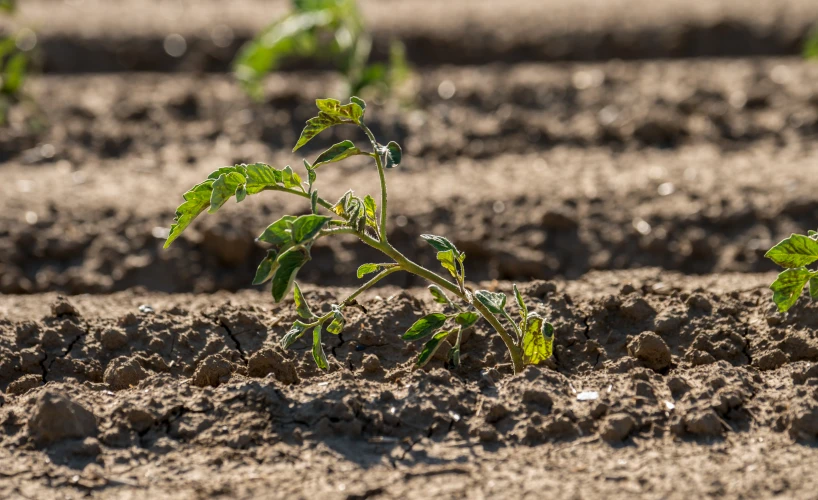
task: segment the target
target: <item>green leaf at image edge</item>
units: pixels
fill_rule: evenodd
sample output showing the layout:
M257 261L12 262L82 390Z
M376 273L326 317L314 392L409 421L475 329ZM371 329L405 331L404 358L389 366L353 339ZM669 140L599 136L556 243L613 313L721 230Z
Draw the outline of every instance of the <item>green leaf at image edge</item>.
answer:
M773 296L773 300L778 307L779 312L786 312L795 304L802 293L804 288L810 280L818 274L818 272L813 272L804 267L800 267L786 270L779 274L776 280L771 284L770 289L774 292Z
M447 318L445 314L439 313L432 313L416 321L407 331L402 337L403 340L410 341L418 340L426 337L430 335L445 323Z
M808 265L818 260L818 242L808 236L796 234L792 234L790 237L783 240L768 251L765 256L781 266L787 268L796 268Z
M418 357L416 364L417 367L423 367L431 359L442 343L454 330L448 331L449 330L439 332L432 337L429 341L425 343Z

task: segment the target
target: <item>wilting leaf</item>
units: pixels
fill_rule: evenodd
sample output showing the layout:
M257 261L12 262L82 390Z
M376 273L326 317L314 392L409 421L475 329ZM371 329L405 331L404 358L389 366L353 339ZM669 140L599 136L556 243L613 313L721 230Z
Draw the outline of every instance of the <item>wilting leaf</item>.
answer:
M320 323L313 329L313 343L312 354L316 364L320 369L325 370L329 369L327 358L323 349L322 340L322 327Z
M428 234L422 234L421 237L425 240L434 248L439 252L445 252L451 249L456 256L460 253L457 249L454 244L444 237Z
M440 327L445 323L447 318L445 314L439 313L432 313L416 321L402 337L403 340L410 341L418 340L432 334L433 331Z
M339 308L334 308L336 309L334 313L333 320L327 328L328 332L336 335L341 333L345 325L345 319Z
M513 287L514 292L517 303L520 309L520 313L522 320L522 324L525 325L527 318L528 314L528 310L523 298L516 284L514 284ZM522 330L524 331L527 329L523 325Z
M321 165L340 161L351 156L362 154L365 154L359 149L349 140L344 141L334 145L319 155L316 159L311 169L316 169Z
M416 365L419 367L423 367L432 357L440 346L443 340L445 340L453 331L441 331L436 334L424 345L422 350L418 357Z
M441 288L436 285L430 285L428 288L430 292L434 298L435 302L442 304L447 304L451 303Z
M220 175L212 184L213 191L211 195L209 213L214 213L231 197L236 194L238 187L245 184L245 176L238 172L231 172L229 173Z
M266 228L262 234L256 239L276 246L280 249L283 247L293 243L291 228L296 217L288 215L283 217Z
M779 274L777 278L769 288L774 291L773 300L777 305L780 312L785 312L791 308L797 301L807 283L817 274L804 267L788 269Z
M478 290L473 296L490 311L495 314L501 314L506 304L506 298L505 294L498 292L492 292L485 290Z
M781 266L787 268L796 268L808 265L818 260L818 242L808 236L793 234L788 238L783 240L768 251L765 256Z
M167 249L170 245L198 215L206 209L210 204L213 180L208 180L195 186L183 195L185 202L177 208L175 219L175 223L171 225L169 235L163 247Z
M293 285L294 287L293 292L294 298L294 302L296 306L296 310L299 316L305 319L311 319L316 318L298 285L295 281Z
M456 265L454 252L451 249L446 251L442 251L437 253L437 258L440 262L442 266L450 272L452 276L458 279L458 274Z
M304 248L300 247L296 247L288 250L279 256L277 260L278 266L273 277L272 288L272 295L276 303L280 302L288 293L298 271L310 258L308 251Z
M258 267L252 285L260 285L272 278L274 273L277 268L277 264L276 260L278 252L274 249L268 251L267 255L261 262Z
M474 325L478 321L480 317L477 313L471 312L460 312L455 318L455 322L463 328L464 330Z
M392 141L385 146L383 150L384 159L384 163L385 168L392 168L396 167L401 163L402 157L402 152L401 148L398 143Z
M309 240L316 236L318 233L331 218L327 216L314 215L303 215L294 220L292 224L292 235L294 243L298 244Z
M298 340L309 327L308 325L298 320L296 320L291 328L287 333L282 339L280 343L283 348L286 349L290 347L294 343Z
M554 330L552 325L544 321L542 317L536 314L532 314L528 317L527 326L523 336L523 362L527 365L535 365L547 359L552 355L553 341L553 334Z

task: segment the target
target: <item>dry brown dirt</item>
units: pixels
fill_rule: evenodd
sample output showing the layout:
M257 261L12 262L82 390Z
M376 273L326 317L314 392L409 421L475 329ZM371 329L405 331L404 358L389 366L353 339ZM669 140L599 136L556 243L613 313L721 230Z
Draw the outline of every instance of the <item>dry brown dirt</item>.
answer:
M384 102L369 99L368 122L381 139L401 142L405 155L401 167L390 172L390 241L414 261L438 265L419 233L446 234L466 253L470 285L509 293L514 279L533 308L556 325L554 357L513 376L503 344L483 321L465 337L462 368L450 371L438 357L422 370L412 368L418 346L399 339L417 317L439 309L418 280L400 273L364 295L341 336L325 335L330 373L317 371L303 339L285 352L277 344L295 317L291 300L276 306L267 291L248 286L265 250L252 239L284 213L308 213L307 204L279 196L255 196L200 218L168 252L160 247L182 193L219 166L252 161L300 165L302 156L289 151L314 108L312 99L338 92L337 77L298 62L268 80L263 103L249 101L224 70L241 41L268 19L256 15L262 2L163 2L156 17L149 2L31 0L22 6L22 22L38 28L43 74L29 83L40 109L18 108L0 138L0 498L345 498L737 498L814 498L818 485L818 307L803 298L786 316L775 312L767 286L776 274L763 254L778 238L815 227L818 216L818 65L793 57L817 11L814 1L522 1L500 12L495 1L362 1L379 46L392 34L404 40L418 72L399 97ZM357 265L381 257L344 237L319 243L299 279L311 304L324 309L353 290ZM361 195L378 192L373 167L353 161L321 169L317 187L330 200L352 187ZM360 140L353 130L336 129L303 150L309 160L333 140ZM184 34L189 50L178 60L163 54L162 41L170 31ZM230 26L233 40L215 45L214 25ZM271 18L283 2L264 3Z

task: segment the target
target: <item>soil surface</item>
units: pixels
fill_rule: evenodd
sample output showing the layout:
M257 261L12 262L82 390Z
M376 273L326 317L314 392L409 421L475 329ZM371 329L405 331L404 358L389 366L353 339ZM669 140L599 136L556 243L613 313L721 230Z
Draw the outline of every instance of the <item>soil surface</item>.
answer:
M734 274L698 278L649 268L641 271L593 272L576 281L528 282L522 288L533 309L550 317L556 326L556 354L548 364L512 376L502 342L481 323L463 342L463 368L450 372L438 358L421 371L411 367L417 347L398 338L419 315L438 309L424 290L381 289L361 300L369 313L354 313L341 336L326 339L332 372L319 374L303 341L283 352L277 343L295 317L290 303L273 308L266 294L251 292L190 295L124 292L102 297L84 295L66 299L52 294L0 298L2 366L0 370L3 479L0 488L3 498L39 498L56 487L66 499L90 496L187 498L224 497L435 498L548 495L558 498L683 498L713 496L733 498L808 498L814 490L818 420L814 381L818 381L818 309L803 301L785 318L773 312L765 286L771 275ZM306 288L307 300L327 307L344 290ZM483 284L509 293L508 283Z
M285 1L30 0L22 4L18 24L36 28L41 75L29 81L31 102L14 109L0 137L0 498L520 498L813 498L818 487L818 307L803 298L786 316L775 312L767 286L776 274L763 252L787 234L814 228L818 219L818 65L795 58L818 9L814 0L761 1L525 0L500 10L496 0L361 0L379 55L391 36L403 40L416 73L389 101L368 96L367 122L381 140L401 143L405 161L389 173L390 241L411 259L436 268L435 254L418 234L445 234L464 252L470 285L509 293L514 279L532 308L556 325L553 358L514 376L502 341L481 321L464 338L461 369L451 370L439 356L420 371L412 366L419 347L399 337L420 316L439 309L418 280L399 272L362 296L343 333L323 336L331 370L319 372L304 339L285 352L278 343L296 317L290 298L276 306L267 290L248 286L265 249L253 239L282 214L308 213L305 201L267 192L199 218L167 252L160 249L182 193L220 166L256 161L297 166L342 138L365 142L353 129L336 128L296 154L290 152L318 97L338 96L340 81L322 68L295 60L267 80L263 102L248 100L225 70L240 44L284 9ZM351 238L321 239L298 278L311 305L326 310L352 290L358 264L384 260ZM347 190L376 195L379 181L372 165L354 160L321 168L316 186L331 201ZM162 46L172 32L187 40L184 56L173 59Z

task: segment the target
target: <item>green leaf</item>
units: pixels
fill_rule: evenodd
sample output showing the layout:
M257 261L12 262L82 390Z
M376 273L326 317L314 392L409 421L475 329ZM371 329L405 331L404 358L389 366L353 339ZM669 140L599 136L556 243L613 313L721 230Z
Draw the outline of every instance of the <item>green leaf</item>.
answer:
M298 188L303 190L302 181L299 175L293 171L290 166L286 166L282 172L282 180L284 187L292 189L293 188Z
M384 157L384 164L385 168L392 168L396 167L401 163L402 157L402 152L401 148L398 143L392 141L387 144L382 150Z
M282 172L266 164L260 163L245 165L244 169L247 177L246 188L248 194L256 194L268 187L283 184Z
M526 324L528 315L528 309L520 292L516 284L513 284L513 289L518 306L520 309L520 313L522 320L522 326L521 330L525 331L526 329L524 325Z
M304 319L308 319L309 320L315 318L315 315L312 311L297 282L294 282L293 287L294 302L296 306L296 310L298 315Z
M292 235L294 243L297 244L307 241L315 237L328 221L331 220L331 217L310 214L301 216L293 221L292 228Z
M432 334L432 332L440 327L445 323L447 318L445 314L439 313L432 313L416 321L402 337L403 340L410 341L418 340L426 337Z
M505 308L506 302L506 298L505 294L498 292L492 292L485 290L478 290L473 296L490 311L495 314L501 314Z
M461 364L460 357L460 346L456 345L449 350L448 360L449 364L454 368L458 368Z
M333 162L337 162L349 157L356 155L365 154L359 149L349 140L344 141L334 145L319 155L316 159L312 167L313 169L317 169L319 166Z
M464 330L474 325L478 321L480 317L477 313L471 312L460 312L455 318L455 322L463 328Z
M3 71L3 79L2 83L3 91L8 94L15 94L19 93L21 89L26 76L26 71L29 61L29 56L23 52L19 52L11 56L11 57L5 64Z
M327 328L328 332L335 335L340 334L343 330L345 326L345 319L339 308L335 307L334 315L333 320Z
M293 222L297 218L294 216L288 215L283 217L266 228L264 231L256 240L264 242L277 246L280 252L282 247L293 244L292 230Z
M780 312L785 312L791 308L797 301L807 283L817 274L804 267L800 267L786 270L779 274L777 279L773 282L770 288L774 292L773 299L777 305Z
M783 240L768 251L765 256L781 266L787 268L796 268L808 265L818 260L818 242L807 236L795 234L793 234L788 238Z
M314 361L319 368L326 371L329 368L327 358L322 345L322 327L320 323L313 329L313 344L312 353Z
M809 34L807 39L804 44L803 53L803 58L809 59L818 58L818 28L814 28Z
M455 256L453 250L448 250L446 251L442 251L437 253L437 258L440 262L443 267L450 272L452 276L459 280L458 272L456 265Z
M368 263L360 266L357 270L357 278L359 279L368 274L370 274L378 271L382 264L376 264Z
M355 102L342 105L337 99L316 99L316 105L320 111L342 120L350 120L359 125L364 113L363 108Z
M372 196L368 195L364 198L364 203L366 216L368 221L374 225L376 224L377 220L377 215L376 217L377 209L376 202Z
M258 267L252 285L259 285L264 283L272 278L274 273L277 268L277 264L276 260L278 252L274 249L268 251L267 255L261 262Z
M235 171L220 175L213 183L210 204L209 213L214 213L231 197L236 194L238 188L245 184L245 177L240 173Z
M366 106L366 104L364 100L356 96L352 96L351 98L350 96L350 102L357 104L358 104L361 109L365 112Z
M436 333L424 346L418 357L416 364L417 367L423 367L432 357L441 345L442 341L446 339L453 331L444 331L446 330Z
M237 202L241 202L245 199L247 195L246 184L242 184L237 187L235 194Z
M8 13L13 13L16 8L16 0L0 0L0 10L4 11Z
M554 329L552 325L544 321L544 318L535 313L528 317L527 327L523 336L523 361L525 365L535 365L549 358L552 354Z
M428 289L436 302L442 304L450 304L450 301L445 294L441 288L433 284L434 285L429 285Z
M285 335L281 340L280 344L282 348L286 349L292 346L303 334L310 326L298 320L296 320L289 331Z
M421 237L425 240L434 248L439 252L444 252L450 250L452 250L455 255L459 255L460 252L457 249L454 244L444 237L428 234L422 234Z
M809 279L809 290L810 296L813 301L818 301L818 277L814 276Z
M202 183L198 184L183 195L185 202L176 209L175 222L171 226L169 235L163 247L168 248L171 244L189 225L193 220L209 206L211 197L213 180L207 180Z
M276 303L280 302L289 292L296 275L299 270L310 258L308 251L302 247L295 247L288 250L279 256L277 260L278 266L273 277L272 288L272 295Z
M343 122L339 119L322 112L319 115L308 120L293 150L295 152L324 130L338 124Z

